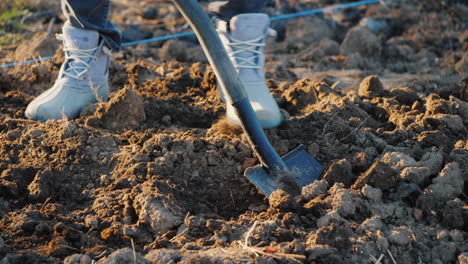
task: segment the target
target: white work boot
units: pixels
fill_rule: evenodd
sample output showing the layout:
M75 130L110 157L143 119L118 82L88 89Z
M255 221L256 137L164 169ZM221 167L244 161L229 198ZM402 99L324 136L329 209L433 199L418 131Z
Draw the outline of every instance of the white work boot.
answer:
M63 28L63 35L59 35L59 39L62 39L64 43L65 61L62 66L57 79L53 87L43 93L32 101L28 106L25 113L25 117L36 120L45 121L52 119L56 120L63 119L72 119L78 117L81 110L85 105L99 101L107 101L109 88L108 83L109 51L100 38L98 31L87 30L74 27L67 21Z
M263 128L272 128L278 126L281 122L281 114L277 104L270 92L265 82L264 67L265 60L263 53L263 49L268 34L272 31L269 27L270 23L269 18L266 14L254 13L236 15L228 22L220 20L216 21L216 25L217 31L230 58L239 74L248 95L249 100L256 114L258 120ZM232 123L240 126L240 121L232 106L227 104L227 118Z

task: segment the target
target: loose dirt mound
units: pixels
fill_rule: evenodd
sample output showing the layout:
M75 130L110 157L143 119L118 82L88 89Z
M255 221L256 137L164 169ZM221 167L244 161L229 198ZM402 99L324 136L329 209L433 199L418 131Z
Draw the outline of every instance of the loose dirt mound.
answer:
M201 56L183 52L178 61L164 61L170 53L148 57L156 48L151 46L129 49L114 56L111 71L112 97L109 102L88 106L77 120L38 122L22 118L27 104L51 84L63 58L59 56L48 63L0 71L0 263L359 263L467 263L468 239L468 105L462 65L467 57L465 5L456 2L434 8L435 3L415 5L393 1L388 5L362 7L302 20L288 24L286 42L268 44L268 83L286 118L280 127L265 131L279 155L286 154L300 144L325 166L321 179L303 188L301 196L293 197L279 190L266 200L243 175L243 170L258 163L241 129L227 125L224 119L225 107L218 94L214 74L206 62L194 62ZM385 19L386 30L375 32L358 22L363 19ZM198 48L191 42L180 41L163 45L194 50ZM163 5L158 14L175 14L174 10ZM132 55L140 59L130 63Z

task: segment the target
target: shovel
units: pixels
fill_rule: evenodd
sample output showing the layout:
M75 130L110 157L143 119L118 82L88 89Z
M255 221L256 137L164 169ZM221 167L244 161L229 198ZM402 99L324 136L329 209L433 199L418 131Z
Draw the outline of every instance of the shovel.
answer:
M231 62L210 20L199 4L194 0L172 0L178 9L189 23L196 34L199 41L211 65L220 84L222 91L226 98L226 103L231 104L239 117L243 130L248 137L250 144L261 163L261 165L248 168L244 174L262 193L268 197L276 190L281 189L293 195L299 195L302 187L311 183L319 177L323 168L314 158L307 153L301 145L281 158L275 151L265 134L257 119L254 111L249 101L244 87L237 72Z

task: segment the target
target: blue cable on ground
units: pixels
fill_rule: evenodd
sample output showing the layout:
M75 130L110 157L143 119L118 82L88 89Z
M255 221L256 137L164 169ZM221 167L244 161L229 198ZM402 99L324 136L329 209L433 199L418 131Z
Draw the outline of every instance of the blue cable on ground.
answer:
M290 19L291 18L295 18L303 16L307 16L327 11L345 9L347 8L360 6L365 5L374 4L380 2L382 2L382 0L363 0L365 1L361 1L343 4L326 7L317 9L315 9L304 11L288 14L276 16L271 18L270 20L273 21Z
M53 58L55 56L46 56L48 57L43 57L36 59L30 59L25 61L19 62L10 63L2 65L0 65L0 68L7 68L17 66L17 65L28 64L36 62L40 62L49 60Z
M122 46L122 47L126 47L140 44L153 42L165 40L182 37L187 36L195 35L196 34L192 31L190 32L178 33L176 34L158 37L147 39L136 41L123 43Z
M272 21L285 20L305 16L309 16L315 14L333 10L338 10L347 8L373 4L384 1L382 0L365 0L361 1L343 4L337 5L321 8L304 11L272 17L270 20ZM160 41L194 35L194 32L184 32L170 35L157 37L153 38L130 42L123 43L122 47L134 46L135 45ZM0 65L0 68L8 68L20 65L46 61L51 59L55 56L48 56L35 59L31 59L24 61L11 63Z

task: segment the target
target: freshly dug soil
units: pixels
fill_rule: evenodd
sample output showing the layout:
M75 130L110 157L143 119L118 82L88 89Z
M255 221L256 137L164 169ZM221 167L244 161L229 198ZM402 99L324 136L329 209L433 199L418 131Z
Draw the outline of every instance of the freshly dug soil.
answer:
M278 154L284 155L300 144L325 167L320 179L302 189L302 194L294 196L279 190L266 199L243 175L244 170L258 162L241 128L231 126L225 119L225 105L218 93L214 74L193 38L127 48L114 56L111 68L111 97L109 102L86 106L78 119L42 122L24 119L24 112L28 103L52 84L63 59L59 49L54 59L45 63L0 70L0 263L369 263L468 263L468 92L466 67L468 52L468 5L459 1L412 3L389 0L386 5L371 5L329 13L322 16L292 20L283 25L287 37L281 42L269 41L266 51L268 85L282 109L284 121L278 128L265 130ZM150 21L159 27L148 29L163 34L183 28L183 20L169 4L160 4L156 10L160 17ZM126 1L118 1L113 16L118 25L125 24L130 17L141 19L143 7L126 8ZM306 4L290 2L285 10L299 10L326 5L337 1L316 1Z

